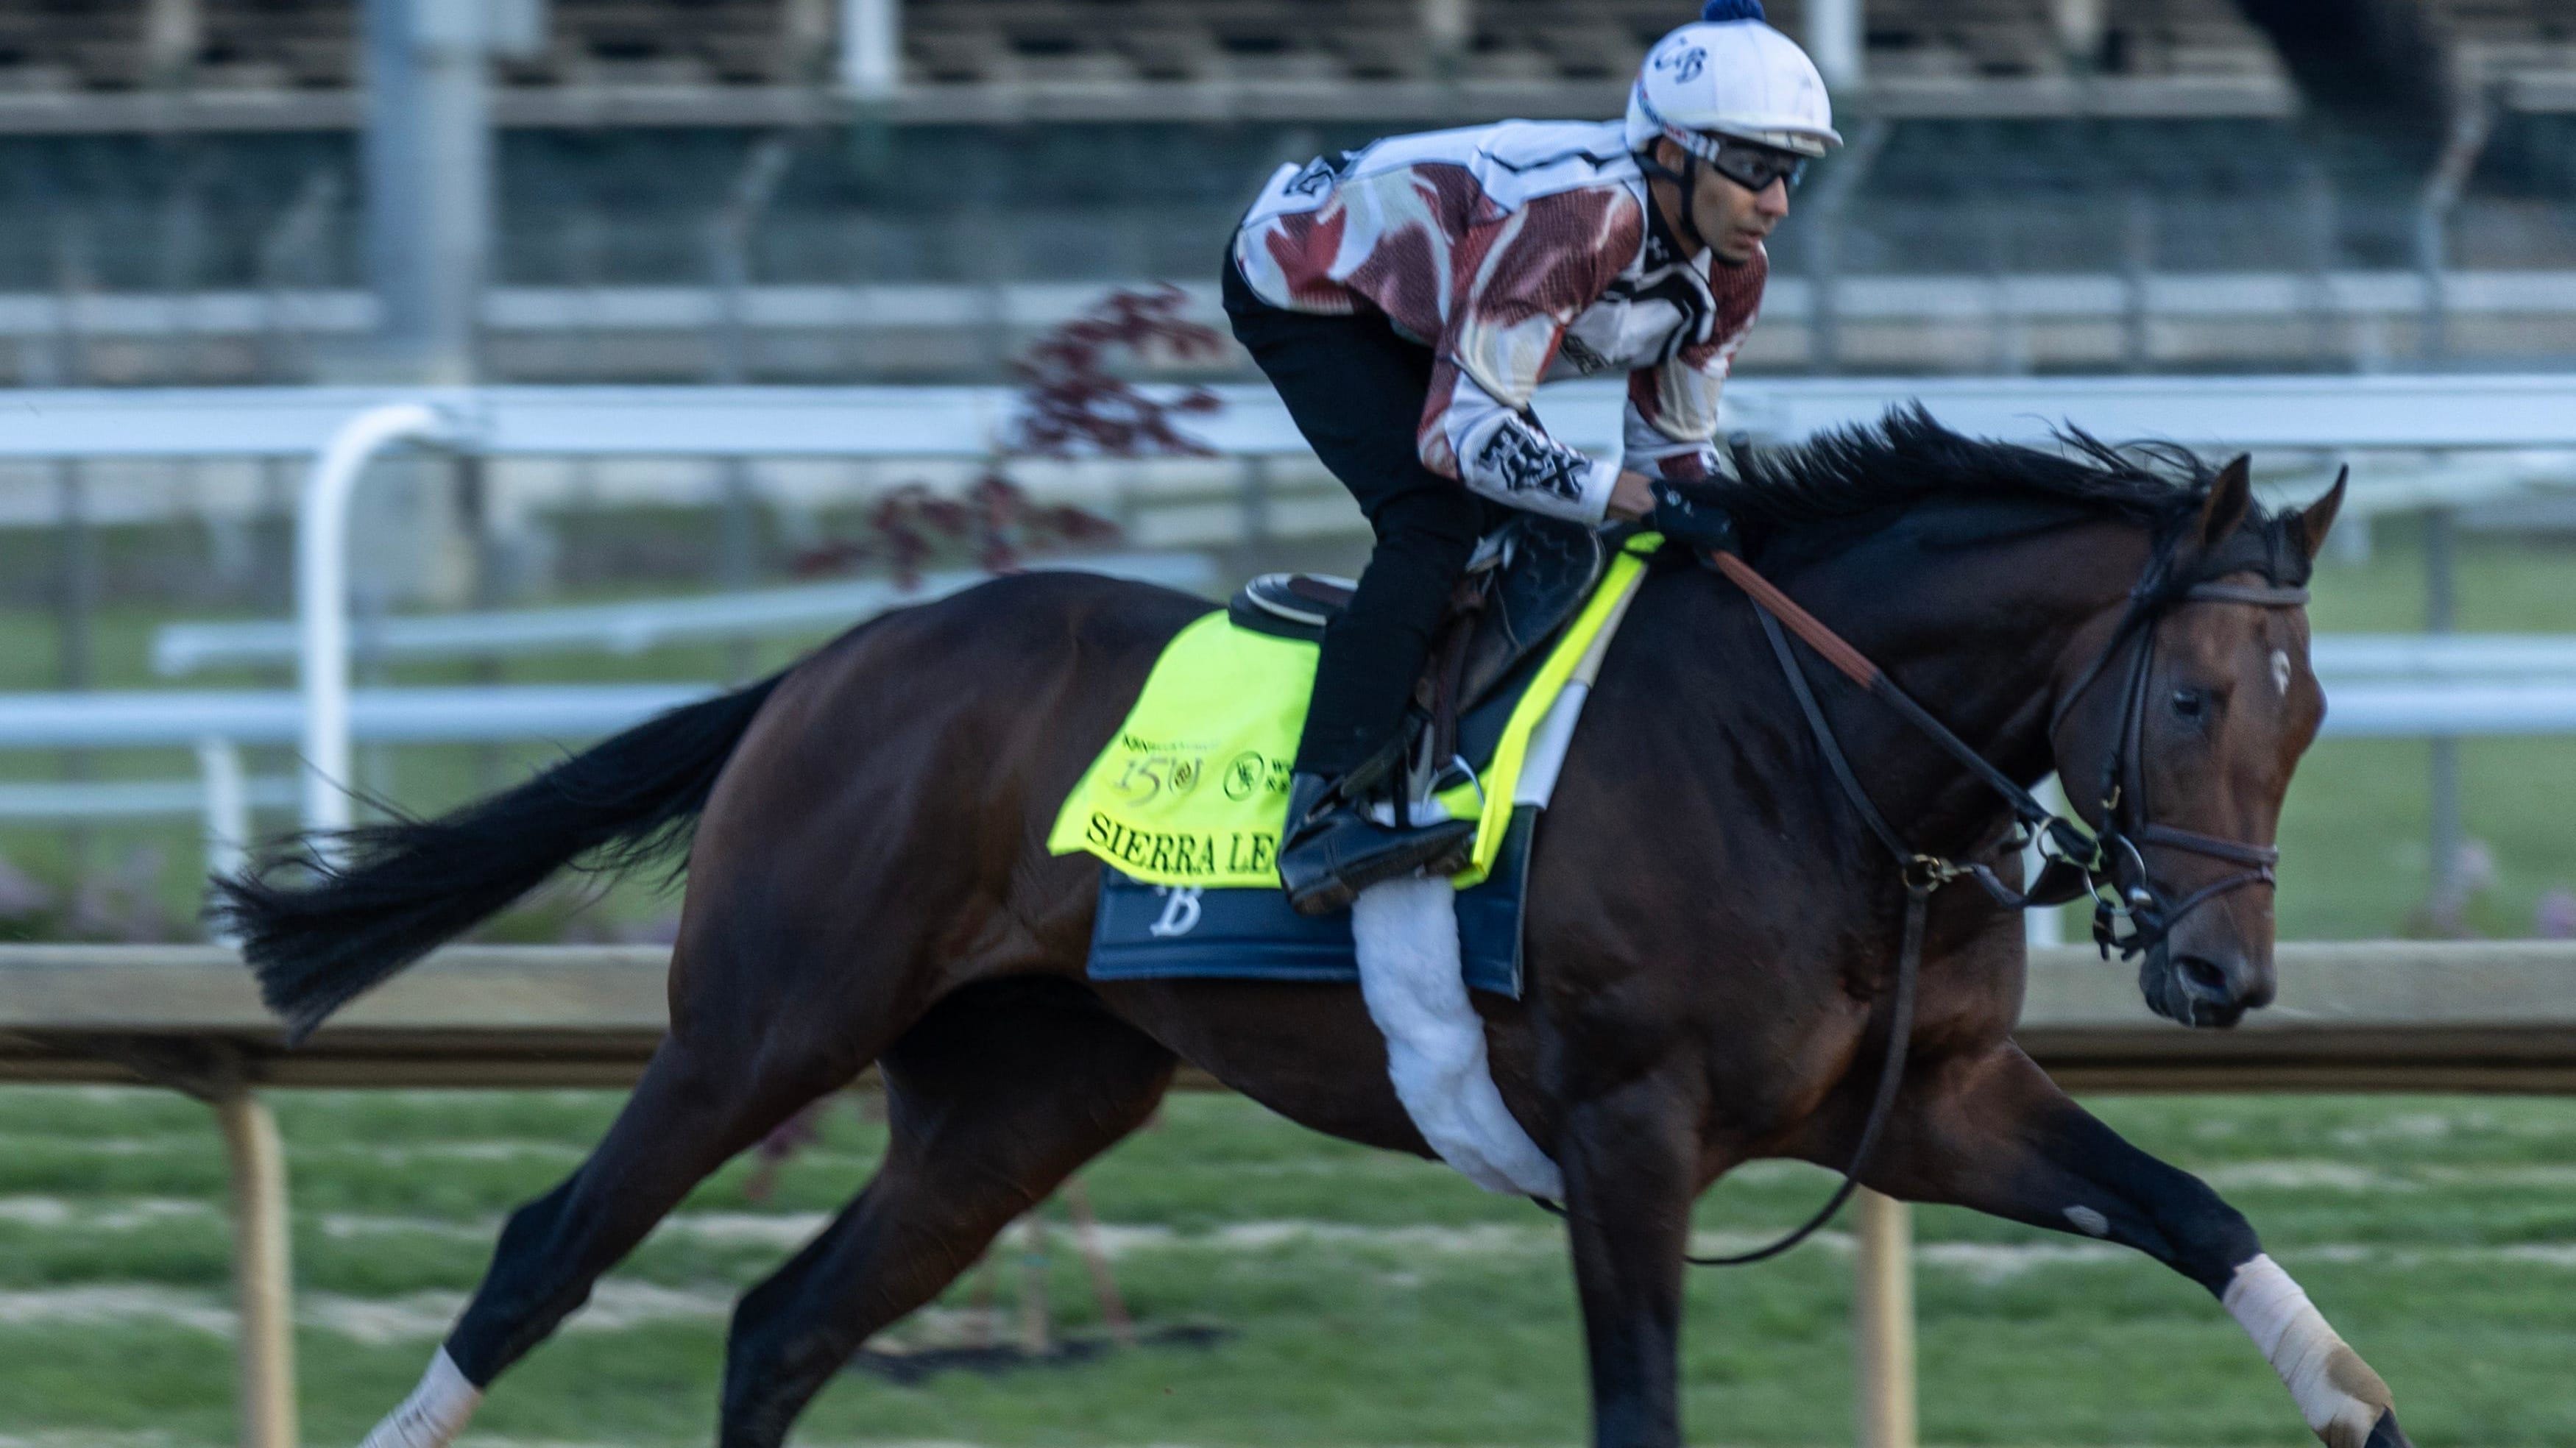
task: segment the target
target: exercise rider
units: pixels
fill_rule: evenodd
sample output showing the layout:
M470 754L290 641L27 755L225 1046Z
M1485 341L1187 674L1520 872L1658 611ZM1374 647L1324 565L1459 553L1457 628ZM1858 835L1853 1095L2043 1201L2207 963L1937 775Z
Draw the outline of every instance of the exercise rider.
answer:
M1450 596L1496 504L1589 524L1635 518L1685 542L1716 543L1725 520L1692 510L1667 484L1714 472L1719 388L1756 315L1768 269L1764 246L1808 160L1839 144L1822 79L1797 44L1763 22L1758 0L1711 0L1702 21L1674 30L1647 53L1622 122L1516 122L1396 137L1275 173L1238 227L1222 281L1230 322L1323 462L1360 502L1377 540L1350 606L1328 627L1294 772L1278 867L1293 905L1311 915L1342 908L1363 887L1417 870L1457 850L1467 822L1401 829L1368 807L1401 779L1402 734L1410 695ZM1529 408L1540 381L1618 369L1628 372L1623 465L1596 460L1549 437Z

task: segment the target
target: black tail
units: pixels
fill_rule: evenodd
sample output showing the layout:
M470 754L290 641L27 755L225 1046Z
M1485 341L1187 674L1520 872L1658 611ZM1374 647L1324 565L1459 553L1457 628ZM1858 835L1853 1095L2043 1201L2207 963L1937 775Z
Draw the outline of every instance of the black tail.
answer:
M524 895L566 863L599 851L612 869L637 864L679 843L705 804L720 770L783 674L733 693L662 714L505 791L433 820L403 820L359 827L337 837L340 863L322 863L309 848L233 878L214 880L210 914L239 938L265 1003L286 1022L290 1042L300 1041L337 1008Z

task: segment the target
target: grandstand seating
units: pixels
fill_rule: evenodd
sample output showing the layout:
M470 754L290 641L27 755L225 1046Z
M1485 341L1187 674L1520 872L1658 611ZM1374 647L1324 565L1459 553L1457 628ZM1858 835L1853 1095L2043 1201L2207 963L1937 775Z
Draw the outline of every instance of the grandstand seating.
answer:
M1031 86L1114 88L1138 94L1230 83L1310 85L1321 90L1430 79L1532 84L1617 82L1651 41L1691 8L1668 0L1472 0L1472 40L1459 55L1440 56L1425 42L1420 0L908 0L904 7L904 80L918 90ZM199 0L194 54L154 57L140 0L15 0L0 11L0 98L76 98L134 91L158 83L227 94L347 91L355 76L354 0ZM1884 83L1986 82L2094 73L2137 78L2222 79L2273 75L2270 51L2227 0L2104 0L2103 29L2072 55L2054 20L2054 0L1866 0L1868 75ZM504 63L501 79L516 89L733 89L798 85L826 73L830 0L551 0L550 42L541 56ZM2561 0L2430 0L2473 59L2495 71L2576 74L2576 9ZM1775 0L1772 18L1794 32L1802 24L1801 0ZM1320 94L1315 115L1345 114Z
M772 133L791 139L790 161L753 226L741 275L785 306L796 297L929 297L950 311L1027 286L1208 279L1220 239L1268 169L1396 131L1499 115L1611 116L1641 50L1695 0L1472 0L1468 48L1444 60L1425 41L1423 0L904 0L906 95L889 128L861 127L823 85L837 0L551 0L547 46L498 66L497 214L489 276L561 311L598 289L629 310L671 308L668 348L642 345L634 316L597 330L617 346L572 345L574 322L498 319L497 367L520 377L693 376L709 351L712 222ZM2371 330L2397 315L2382 297L2350 330L2303 322L2204 346L2129 314L2150 276L2299 291L2299 317L2325 318L2327 295L2405 292L2422 265L2424 166L2302 124L2275 56L2229 0L2101 0L2099 33L2072 47L2057 27L2067 0L1866 0L1870 111L1896 121L1870 163L1828 160L1773 253L1777 277L1907 287L1903 308L1983 309L1988 283L2077 281L2107 297L2082 338L1968 342L1960 357L2011 354L2011 366L2279 363L2278 350L2330 366L2410 347ZM203 0L187 67L172 69L169 13L189 0L0 0L0 207L24 224L0 230L0 378L235 379L328 372L326 344L363 326L362 166L351 85L358 0ZM2468 49L2562 100L2510 93L2465 193L2442 226L2447 265L2464 273L2569 272L2576 259L2576 0L2431 0ZM761 376L990 376L1019 334L1006 325L923 327L858 315L876 341L837 349L792 315L752 357ZM2556 364L2576 323L2503 341L2460 333L2464 353ZM2097 76L2164 95L2158 104L2101 104ZM1853 301L1842 365L1877 355ZM1811 0L1772 0L1773 19L1795 33Z

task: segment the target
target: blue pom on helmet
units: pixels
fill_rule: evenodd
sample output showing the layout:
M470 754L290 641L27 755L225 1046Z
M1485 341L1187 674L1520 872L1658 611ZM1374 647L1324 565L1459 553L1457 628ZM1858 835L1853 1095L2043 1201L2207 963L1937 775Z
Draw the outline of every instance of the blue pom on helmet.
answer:
M1767 18L1760 0L1707 0L1700 17L1702 23L1723 23L1748 20L1756 22L1765 22Z

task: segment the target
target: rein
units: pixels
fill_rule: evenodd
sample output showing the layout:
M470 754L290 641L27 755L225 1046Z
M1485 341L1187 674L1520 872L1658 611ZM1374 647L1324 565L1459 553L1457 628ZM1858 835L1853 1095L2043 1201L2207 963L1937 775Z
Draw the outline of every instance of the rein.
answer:
M2140 748L2157 621L2175 604L2192 601L2229 602L2271 608L2304 606L2306 588L2202 581L2170 596L2141 583L2112 639L2051 715L2050 734L2126 646L2137 645L2122 696L2122 716L2105 773L2101 830L2092 836L2004 774L1895 684L1882 670L1731 551L1717 550L1703 556L1750 597L1769 643L1831 772L1867 827L1896 862L1907 898L1890 1007L1889 1037L1876 1090L1842 1183L1820 1210L1788 1234L1752 1252L1712 1257L1684 1256L1694 1266L1746 1265L1781 1255L1819 1231L1853 1195L1895 1103L1909 1049L1929 899L1954 880L1972 879L1999 905L2014 912L2064 903L2089 890L2095 900L2094 938L2106 960L2115 945L2124 959L2157 948L2190 910L2246 884L2274 884L2278 850L2146 821ZM1786 637L1784 625L1846 677L1883 702L2004 799L2047 862L2028 891L2016 891L1982 863L1963 864L1911 848L1877 808L1853 770ZM2167 846L2247 866L2174 901L2154 880L2143 855L2146 846ZM2125 937L2116 928L2121 918L2131 925Z

